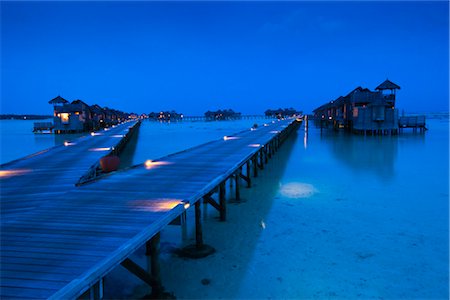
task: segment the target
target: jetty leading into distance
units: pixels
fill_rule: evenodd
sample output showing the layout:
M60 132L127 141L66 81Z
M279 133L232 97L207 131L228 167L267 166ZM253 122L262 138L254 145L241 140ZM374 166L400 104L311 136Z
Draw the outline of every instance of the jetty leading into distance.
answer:
M112 150L115 136L119 139L128 129L128 125L118 126L105 134L89 137L75 145L62 146L1 166L1 221L0 299L73 299L81 297L102 299L103 277L120 264L152 287L154 297L160 297L164 290L159 275L158 251L160 231L173 221L184 214L189 207L195 206L196 242L194 248L200 251L204 248L202 234L200 204L201 200L212 205L219 211L221 220L226 220L225 184L227 180L235 181L235 199L240 200L239 185L244 182L250 188L252 175L256 176L292 131L298 128L300 120L288 119L275 121L253 128L153 161L149 161L130 168L80 182L79 178L100 158L99 152ZM130 255L145 244L149 262L146 270L131 260ZM64 159L49 154L57 154Z

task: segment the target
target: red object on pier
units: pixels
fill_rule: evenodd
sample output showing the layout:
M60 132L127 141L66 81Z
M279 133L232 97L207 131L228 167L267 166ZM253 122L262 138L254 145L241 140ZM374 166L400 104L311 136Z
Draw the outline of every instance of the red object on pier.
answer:
M111 156L105 156L100 159L100 165L103 172L108 173L114 171L116 171L119 167L120 163L120 159L119 157L114 155L109 155Z

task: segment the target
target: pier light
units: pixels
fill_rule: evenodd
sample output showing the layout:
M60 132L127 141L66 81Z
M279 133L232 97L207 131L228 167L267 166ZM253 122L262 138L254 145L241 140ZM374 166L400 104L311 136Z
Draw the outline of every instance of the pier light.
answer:
M240 139L240 137L232 136L225 136L223 137L224 141L230 140L233 140Z
M147 169L151 169L157 166L160 166L173 164L172 162L162 161L160 161L146 160L144 164L145 168Z
M274 130L272 131L270 131L270 133L277 134L281 132L282 131Z
M91 136L99 136L104 134L96 132L91 132Z
M31 172L33 170L29 169L11 169L9 170L0 170L0 178L9 178L11 177L23 175Z
M160 212L168 211L172 209L181 204L185 204L180 199L164 198L156 198L158 199L153 199L135 200L130 202L130 204L133 210L141 211Z
M90 148L89 151L95 151L93 152L100 151L109 151L113 149L109 147L100 147L98 148Z
M69 146L76 145L76 143L69 141L64 141L64 146Z
M257 148L261 147L261 144L249 144L248 146L250 147Z
M255 131L257 129L253 127L250 128L251 131Z
M121 138L126 136L122 134L116 134L118 135L113 135L110 137Z
M266 126L270 126L266 123L264 123L263 126L268 127Z
M189 203L184 203L184 208L187 209L191 206L190 205Z

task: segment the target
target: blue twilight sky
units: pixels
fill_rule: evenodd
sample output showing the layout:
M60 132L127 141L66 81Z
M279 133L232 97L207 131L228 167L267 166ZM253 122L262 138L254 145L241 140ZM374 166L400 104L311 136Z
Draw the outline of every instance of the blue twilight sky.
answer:
M346 94L358 86L374 88L387 78L401 86L397 100L398 107L408 112L448 110L449 93L449 5L447 1L433 2L202 2L1 2L1 113L31 113L48 114L53 111L47 102L59 94L68 100L80 99L90 104L96 103L125 111L138 113L172 109L191 115L201 115L207 110L230 108L246 114L261 113L268 108L291 107L307 112L324 103Z

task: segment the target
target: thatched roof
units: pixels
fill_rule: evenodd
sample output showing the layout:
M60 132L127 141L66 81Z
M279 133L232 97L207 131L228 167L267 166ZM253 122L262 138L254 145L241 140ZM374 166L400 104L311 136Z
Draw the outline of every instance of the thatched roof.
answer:
M382 90L391 89L389 90L396 89L400 89L400 86L392 82L387 79L385 81L378 86L377 85L376 90Z
M58 104L60 103L64 104L70 102L58 95L57 97L53 99L48 102L50 104Z

